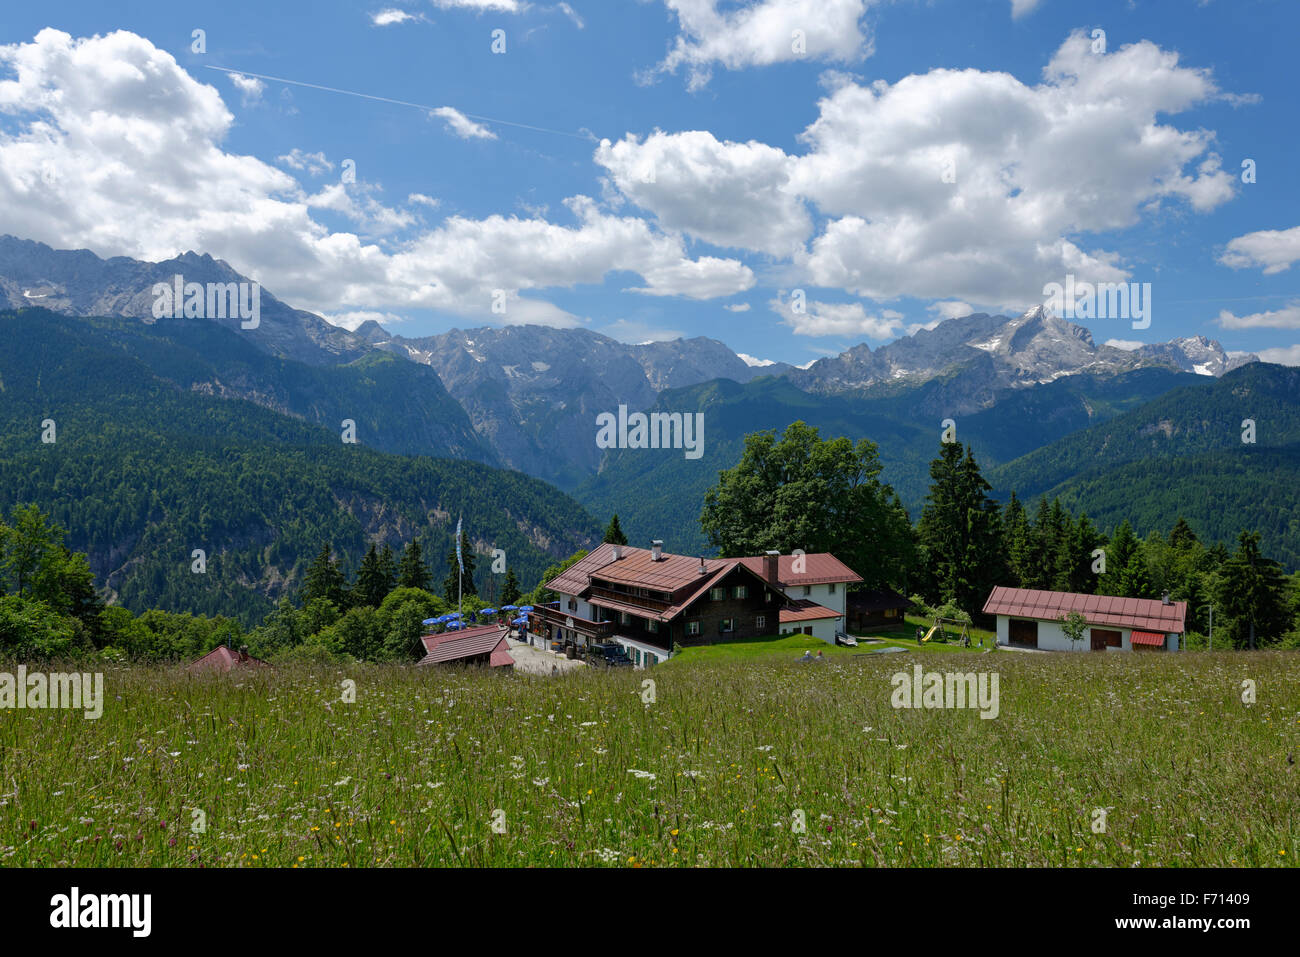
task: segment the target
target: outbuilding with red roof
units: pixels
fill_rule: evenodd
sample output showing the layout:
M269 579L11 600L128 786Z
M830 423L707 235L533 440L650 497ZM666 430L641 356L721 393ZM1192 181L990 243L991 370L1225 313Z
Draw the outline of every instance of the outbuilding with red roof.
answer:
M1179 650L1185 629L1186 603L1160 599L1144 599L1093 595L998 586L993 589L983 611L997 618L997 643L1003 646L1052 650ZM1082 615L1088 625L1081 642L1072 645L1061 627L1065 618L1073 612Z

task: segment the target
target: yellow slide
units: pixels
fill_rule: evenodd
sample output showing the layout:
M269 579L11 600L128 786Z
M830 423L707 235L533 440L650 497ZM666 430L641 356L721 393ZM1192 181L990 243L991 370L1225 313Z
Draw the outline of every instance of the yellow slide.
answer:
M929 641L938 629L939 627L937 624L928 631L922 639L921 638L922 643Z

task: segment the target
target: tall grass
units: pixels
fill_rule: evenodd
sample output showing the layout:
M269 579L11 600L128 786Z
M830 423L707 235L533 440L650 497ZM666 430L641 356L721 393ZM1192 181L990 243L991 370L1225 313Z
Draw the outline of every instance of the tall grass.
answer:
M1045 655L853 656L813 666L784 661L684 663L643 673L627 669L548 677L377 666L291 667L255 674L191 676L175 668L116 668L105 672L105 714L95 721L70 711L0 711L0 861L9 866L513 866L540 865L1235 866L1290 865L1300 851L1296 764L1300 682L1295 654L1078 654ZM984 721L975 710L894 710L889 676L918 662L930 670L996 670L1000 676L1000 716ZM1241 703L1243 678L1257 682L1256 704ZM356 681L356 703L342 701L344 680ZM1093 832L1098 808L1105 809L1105 831Z

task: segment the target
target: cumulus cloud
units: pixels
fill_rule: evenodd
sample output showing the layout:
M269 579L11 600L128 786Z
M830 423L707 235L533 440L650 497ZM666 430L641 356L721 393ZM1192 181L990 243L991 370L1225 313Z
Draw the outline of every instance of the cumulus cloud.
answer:
M1126 351L1133 351L1146 344L1135 340L1109 339L1102 344Z
M279 161L293 169L306 172L312 175L320 175L333 169L335 165L328 160L323 152L307 153L295 147L290 153L276 157Z
M802 312L796 311L791 302L773 298L769 305L797 334L813 336L863 336L876 340L890 339L899 335L903 327L901 312L887 309L876 315L869 314L862 303L829 303L808 300Z
M871 54L871 40L862 21L870 0L756 0L731 10L721 10L719 0L665 0L666 6L676 15L681 31L665 60L643 75L644 79L686 68L689 88L695 91L708 84L714 63L732 71L803 59L853 62Z
M1230 329L1269 328L1300 328L1300 299L1289 303L1281 309L1240 316L1226 310L1221 311L1216 321L1221 327Z
M449 129L456 135L463 139L497 139L497 135L485 126L471 120L458 110L452 107L446 106L432 110L433 114L445 120Z
M937 315L942 319L962 318L973 313L974 309L969 303L949 300L932 303L926 308Z
M785 258L793 254L809 236L813 225L806 207L788 186L795 160L774 147L752 141L747 143L721 142L706 130L673 134L655 133L641 140L630 134L616 144L603 139L595 152L595 162L607 169L618 190L640 206L653 212L666 229L686 231L717 246L750 248Z
M415 192L408 195L407 200L408 204L417 205L423 205L432 208L437 208L440 204L440 200L422 193Z
M0 68L14 74L0 83L0 110L9 119L0 137L0 203L7 231L64 248L89 248L102 255L123 255L158 261L194 248L221 258L295 305L333 314L359 310L430 308L491 320L493 295L505 294L508 321L574 325L579 320L535 295L543 290L603 281L612 272L640 275L643 294L705 298L740 293L753 286L753 272L734 259L689 258L683 237L658 231L641 218L610 215L585 196L567 201L571 225L497 215L478 220L455 216L429 231L405 235L394 251L324 225L314 214L324 211L353 218L373 232L410 224L410 213L382 206L376 184L328 185L310 194L289 173L252 157L225 151L221 146L235 120L215 87L195 80L165 51L126 30L82 40L48 28L29 42L0 47ZM287 166L326 165L323 156L298 152L281 159Z
M604 334L621 342L632 344L643 344L653 342L664 342L684 338L684 333L678 330L671 330L654 327L637 320L620 319L600 330Z
M1011 0L1011 14L1013 19L1018 19L1031 13L1038 7L1040 0Z
M1292 366L1300 366L1300 344L1283 347L1271 348L1260 350L1256 353L1262 361Z
M741 313L750 311L751 307L749 303L724 304L724 309L736 313Z
M1199 213L1213 210L1233 196L1235 180L1212 150L1213 134L1203 129L1179 130L1167 118L1222 95L1207 71L1180 65L1178 56L1145 41L1096 55L1082 31L1071 34L1055 52L1038 84L1027 84L1006 73L942 69L866 86L843 74L829 75L817 117L800 137L806 151L799 156L766 144L725 142L698 130L602 142L594 154L619 193L655 215L663 226L720 245L779 256L795 246L791 262L800 281L884 302L903 296L1009 305L1039 298L1043 286L1072 272L1080 282L1116 282L1130 277L1116 252L1087 246L1086 235L1128 228L1161 204L1178 204ZM826 223L807 244L813 208Z
M1300 258L1300 225L1286 230L1267 230L1253 232L1230 240L1219 260L1222 264L1235 268L1263 267L1264 274L1273 274L1284 271Z
M249 106L259 100L266 87L260 79L233 72L227 75L240 94L242 103Z

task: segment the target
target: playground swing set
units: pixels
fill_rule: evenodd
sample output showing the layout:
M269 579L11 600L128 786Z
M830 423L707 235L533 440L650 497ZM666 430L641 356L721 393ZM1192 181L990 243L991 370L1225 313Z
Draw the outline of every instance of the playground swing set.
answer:
M953 640L957 641L965 647L970 647L969 623L957 619L936 617L933 625L921 639L921 643L926 643L936 638L941 641L946 642ZM954 626L953 630L949 631L948 625Z

